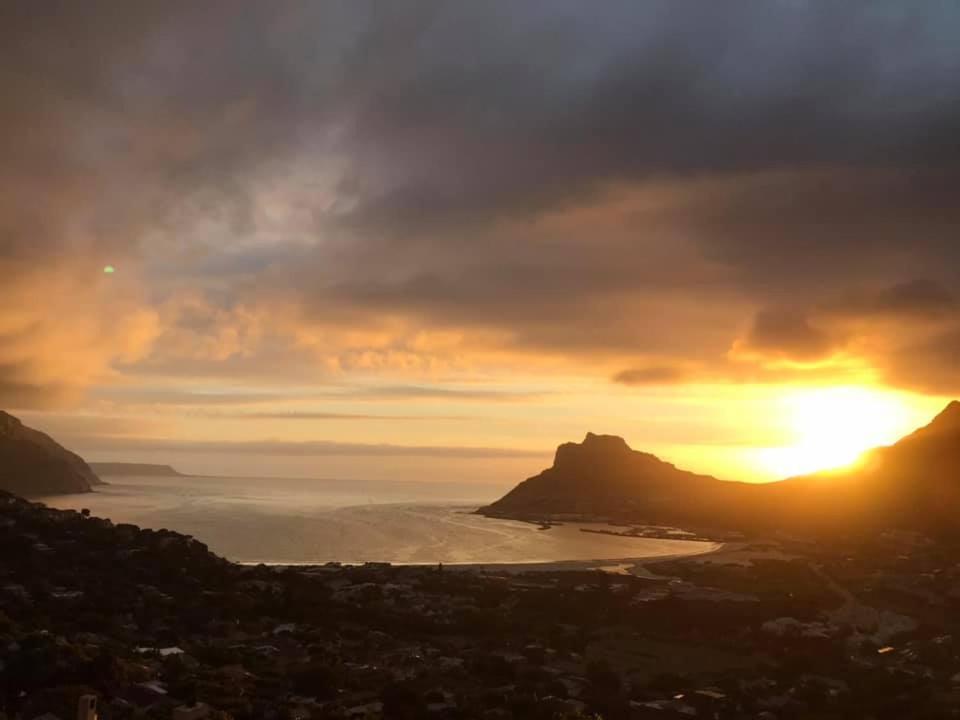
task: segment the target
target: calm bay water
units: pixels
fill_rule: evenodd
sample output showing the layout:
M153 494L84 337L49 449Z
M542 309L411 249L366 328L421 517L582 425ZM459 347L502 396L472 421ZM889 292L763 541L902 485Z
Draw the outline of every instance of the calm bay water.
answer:
M580 532L580 527L603 527L567 524L543 531L528 523L484 518L470 513L501 495L501 488L433 483L372 482L265 478L115 477L93 494L54 496L43 501L56 508L89 508L95 515L154 529L164 528L195 536L217 553L238 562L299 563L387 561L397 563L518 563L607 560L703 553L716 547L710 543L624 537Z

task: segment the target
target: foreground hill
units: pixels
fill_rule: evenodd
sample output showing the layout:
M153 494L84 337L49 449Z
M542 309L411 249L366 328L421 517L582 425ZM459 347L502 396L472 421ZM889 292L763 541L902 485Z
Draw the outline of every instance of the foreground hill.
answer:
M209 720L326 719L547 720L666 718L952 718L957 705L955 676L960 647L960 571L956 546L917 544L907 550L901 538L880 532L855 543L782 543L783 556L729 565L730 555L651 564L652 577L569 571L503 573L436 566L350 566L278 567L234 565L210 553L200 541L171 531L142 529L73 511L51 509L0 493L0 718L75 718L80 697L95 695L100 720L203 718Z
M134 476L180 477L184 475L170 465L139 463L115 462L96 462L89 465L100 477L113 476Z
M26 497L88 492L101 481L87 463L79 456L63 447L47 435L24 425L18 418L0 410L0 489Z
M853 467L795 478L772 484L769 488L786 516L801 519L808 509L816 509L822 520L848 518L862 522L940 531L954 530L960 506L960 402L954 400L933 421L890 446L877 448L869 452Z
M811 530L863 526L895 527L953 533L960 508L960 403L954 401L929 424L893 445L868 452L857 466L760 485L728 482L681 470L647 453L634 451L619 437L588 434L583 442L560 445L552 467L518 485L509 494L478 512L491 516L527 519L570 516L600 517L650 523L683 523L742 529L781 527Z

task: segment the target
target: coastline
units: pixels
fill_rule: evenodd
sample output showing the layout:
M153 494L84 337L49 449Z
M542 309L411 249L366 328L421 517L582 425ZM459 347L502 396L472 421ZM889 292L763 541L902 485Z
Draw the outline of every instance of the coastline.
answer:
M79 496L55 496L42 499L48 507L79 510L88 507L92 513L115 522L156 529L165 528L198 538L221 556L242 564L301 567L318 566L333 560L355 565L370 561L408 565L435 565L440 561L452 568L476 568L502 572L524 572L528 570L582 570L650 562L675 556L698 555L715 550L722 539L700 543L677 538L637 538L614 532L628 528L601 523L555 523L547 530L541 522L482 517L472 512L478 505L463 499L385 497L374 504L360 504L355 497L310 488L306 493L298 482L291 486L239 483L234 487L197 487L191 480L142 479L102 488L100 492ZM582 528L609 531L604 533L580 532Z
M706 548L699 552L583 560L520 561L481 563L470 562L428 563L418 562L332 561L328 563L304 562L259 562L253 561L235 562L236 565L255 567L261 565L274 568L306 570L321 570L339 567L385 566L406 567L436 567L441 564L443 568L460 571L492 572L514 574L530 572L566 572L604 571L613 574L628 574L641 577L650 575L645 566L657 563L688 559L695 560L722 553L730 543L714 543L715 547ZM626 568L622 573L610 568Z

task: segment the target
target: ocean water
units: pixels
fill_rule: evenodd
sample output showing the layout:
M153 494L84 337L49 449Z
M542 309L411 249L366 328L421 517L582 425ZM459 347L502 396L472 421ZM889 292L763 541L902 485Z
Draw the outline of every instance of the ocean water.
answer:
M485 518L471 513L478 507L501 496L503 488L439 483L374 482L263 478L220 478L186 476L168 478L146 477L113 477L93 494L46 497L43 502L56 508L89 508L94 515L154 529L165 528L194 536L220 555L237 562L302 563L383 561L397 563L536 563L614 560L703 553L716 548L712 543L625 537L581 532L581 528L599 529L604 526L567 524L543 530L530 523Z

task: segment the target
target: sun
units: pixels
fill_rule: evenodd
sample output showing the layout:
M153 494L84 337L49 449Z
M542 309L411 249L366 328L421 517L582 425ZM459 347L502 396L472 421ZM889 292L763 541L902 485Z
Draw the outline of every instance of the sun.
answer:
M808 473L824 469L845 467L854 464L866 450L894 442L912 428L913 414L906 402L896 394L866 388L846 387L791 392L782 398L782 409L792 442L789 446L761 449L757 458L762 466L780 478Z

